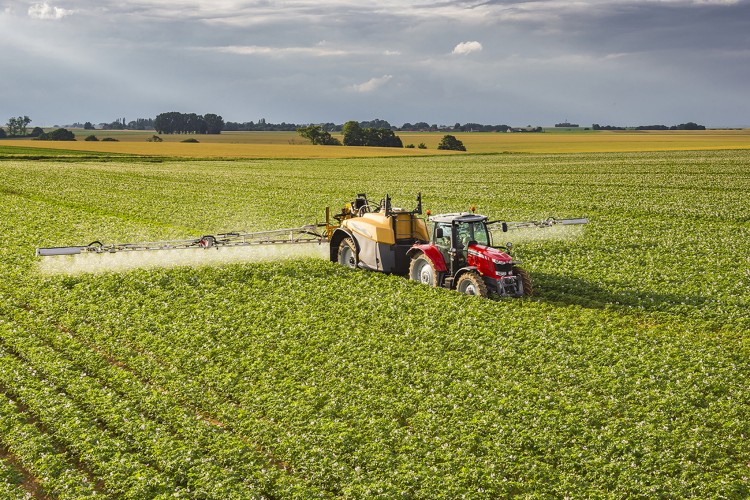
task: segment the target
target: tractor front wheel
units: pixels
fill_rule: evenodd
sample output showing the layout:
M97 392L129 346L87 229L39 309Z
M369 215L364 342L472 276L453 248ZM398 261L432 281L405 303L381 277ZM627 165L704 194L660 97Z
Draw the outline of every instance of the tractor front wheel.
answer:
M461 293L469 295L474 295L484 297L488 297L488 292L487 287L480 275L474 271L468 272L460 276L456 285L456 289Z
M346 267L353 268L358 268L358 254L355 243L352 238L348 237L341 241L338 251L338 263Z
M525 270L519 267L514 267L513 270L514 275L520 279L522 287L523 296L532 296L533 292L533 285L529 273Z
M411 260L409 274L410 279L417 282L434 287L438 286L438 274L431 259L424 254L421 254Z

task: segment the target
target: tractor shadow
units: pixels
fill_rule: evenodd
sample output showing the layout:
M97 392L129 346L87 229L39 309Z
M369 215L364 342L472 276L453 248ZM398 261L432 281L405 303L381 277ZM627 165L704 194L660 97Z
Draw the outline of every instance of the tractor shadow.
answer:
M617 308L635 309L651 312L659 311L664 312L670 311L676 305L687 305L698 308L704 306L708 300L704 296L669 294L643 291L633 287L618 291L611 290L583 279L544 273L531 273L534 286L534 299L557 304L571 305L599 309L613 306Z

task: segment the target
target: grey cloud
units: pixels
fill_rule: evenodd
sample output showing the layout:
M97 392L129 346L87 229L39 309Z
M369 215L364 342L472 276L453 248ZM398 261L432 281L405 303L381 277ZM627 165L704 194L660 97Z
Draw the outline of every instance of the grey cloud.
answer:
M1 85L14 92L0 93L0 108L13 115L26 114L45 123L84 120L109 120L130 112L146 117L171 109L219 113L232 120L268 119L274 121L340 121L373 118L375 114L394 123L406 121L548 124L567 117L580 122L619 123L657 122L671 124L689 114L688 119L718 125L750 125L745 87L750 75L750 2L663 1L451 1L434 3L385 0L375 3L297 0L292 2L249 1L147 0L128 2L109 0L50 0L46 4L75 13L53 21L28 18L28 8L45 2L0 2L0 42L14 50L0 53L2 68L11 68ZM466 57L451 55L456 46L474 40L482 47ZM56 87L64 98L45 98L49 82L66 82ZM9 55L25 54L22 62Z

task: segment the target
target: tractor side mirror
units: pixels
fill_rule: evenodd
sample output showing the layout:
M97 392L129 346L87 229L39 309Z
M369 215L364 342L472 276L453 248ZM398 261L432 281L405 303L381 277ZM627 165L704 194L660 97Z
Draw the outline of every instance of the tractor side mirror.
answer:
M443 229L442 227L437 227L435 230L435 237L436 239L445 237L444 236Z

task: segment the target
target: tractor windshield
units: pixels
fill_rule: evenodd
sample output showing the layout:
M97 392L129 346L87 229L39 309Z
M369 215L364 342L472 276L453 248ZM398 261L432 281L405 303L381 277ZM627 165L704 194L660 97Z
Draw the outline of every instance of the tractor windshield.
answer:
M479 221L475 222L462 222L458 224L458 235L461 242L465 248L468 247L469 242L475 242L482 245L489 245L489 238L486 226L484 221Z

